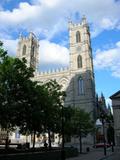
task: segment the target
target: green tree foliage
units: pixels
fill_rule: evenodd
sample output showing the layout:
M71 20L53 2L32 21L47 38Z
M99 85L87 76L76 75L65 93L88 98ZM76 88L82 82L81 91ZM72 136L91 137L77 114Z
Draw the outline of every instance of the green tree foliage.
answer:
M61 125L61 110L62 108L65 95L65 92L63 91L61 91L61 86L55 81L57 80L50 80L50 81L45 84L44 83L45 90L48 95L47 94L46 100L44 104L44 126L45 132L48 132L49 143L49 147L51 147L51 141L50 137L51 132L56 133L62 132L60 131Z
M73 118L74 129L74 133L78 134L79 133L79 129L83 130L82 131L83 136L88 134L93 128L93 124L91 120L90 115L89 113L84 111L84 110L79 108L75 108Z
M31 68L27 68L26 65L26 61L24 58L21 62L20 60L16 58L12 58L8 56L6 51L2 48L2 44L1 42L0 51L0 90L1 108L1 114L2 118L0 118L2 127L7 128L13 127L17 124L16 123L20 124L14 120L21 120L20 116L19 114L19 118L16 119L16 115L17 117L20 110L22 115L22 110L23 108L23 113L28 100L28 91L31 89L29 88L33 82L29 79L32 77L33 77L33 69Z
M114 129L112 125L110 123L107 129L107 140L110 145L112 144L115 145L114 133Z
M78 136L79 136L80 148L80 153L82 153L82 137L87 135L88 133L92 132L92 131L94 127L90 117L90 114L81 109L77 108L76 107L73 118L74 133L75 134Z
M25 106L24 105L24 110L21 114L21 111L19 112L22 119L22 123L18 125L20 127L20 131L22 134L26 134L27 132L27 135L30 134L34 136L33 141L33 149L35 145L35 135L41 133L43 130L44 115L43 117L44 110L44 103L45 97L44 90L43 86L41 86L34 82L33 84L33 81L29 87L28 88L28 92L27 90L28 96L29 97L26 97L27 102Z
M4 51L2 43L0 43L0 123L1 127L6 129L8 132L13 129L17 126L19 126L20 130L22 133L27 132L31 133L33 132L40 131L42 127L41 126L41 117L42 109L41 98L43 101L43 87L38 85L37 86L37 82L34 82L30 79L34 76L32 68L27 68L25 59L20 60L17 58L12 58L8 56L6 51Z
M67 107L69 108L64 108L65 112L64 116L65 118L65 135L68 136L73 136L77 135L75 136L79 137L80 143L80 154L82 151L82 140L81 142L82 137L88 136L87 135L87 134L93 131L94 126L92 120L91 122L90 114L84 111L84 110L77 107L78 108L74 107Z
M7 55L7 51L4 50L2 42L0 42L0 123L1 127L6 129L8 132L16 128L17 127L19 127L21 133L24 134L34 134L34 137L33 148L35 144L35 135L42 132L42 131L47 132L48 132L49 136L49 142L50 140L50 132L55 133L56 133L60 132L61 122L61 110L63 103L65 95L65 92L61 91L61 87L55 80L53 81L49 81L48 83L39 85L36 81L32 81L32 77L34 76L34 70L31 68L26 66L26 60L24 59L20 60L17 58L13 58Z
M64 118L64 129L65 137L68 137L66 136L71 137L73 135L74 135L73 119L73 118L75 110L76 109L70 106L67 107L65 107L63 108Z

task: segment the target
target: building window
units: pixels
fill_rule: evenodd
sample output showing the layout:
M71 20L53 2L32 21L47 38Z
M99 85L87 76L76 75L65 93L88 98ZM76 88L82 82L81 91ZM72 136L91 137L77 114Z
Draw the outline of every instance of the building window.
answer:
M80 54L77 59L77 62L78 68L82 68L82 56Z
M78 93L79 95L84 94L84 83L82 77L79 77L78 84Z
M81 41L80 32L78 30L76 33L76 43L79 43Z
M23 48L23 55L27 54L26 53L26 45L24 45Z

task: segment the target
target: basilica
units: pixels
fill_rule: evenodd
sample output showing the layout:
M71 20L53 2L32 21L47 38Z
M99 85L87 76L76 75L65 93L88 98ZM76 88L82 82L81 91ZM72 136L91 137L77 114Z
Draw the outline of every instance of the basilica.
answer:
M27 60L27 65L33 67L35 70L35 75L33 79L34 80L46 83L47 82L52 79L53 80L55 79L61 86L62 84L62 89L67 92L66 93L65 106L72 106L79 107L83 109L91 114L91 117L94 117L95 109L95 81L94 76L93 61L91 44L89 27L85 17L83 17L81 21L81 22L76 24L71 21L70 20L68 24L69 30L69 67L67 68L60 68L56 69L56 70L43 72L37 69L37 65L41 62L38 61L39 57L39 42L35 35L31 32L28 37L26 37L20 36L18 44L17 55L17 57L21 59L21 58L25 57Z

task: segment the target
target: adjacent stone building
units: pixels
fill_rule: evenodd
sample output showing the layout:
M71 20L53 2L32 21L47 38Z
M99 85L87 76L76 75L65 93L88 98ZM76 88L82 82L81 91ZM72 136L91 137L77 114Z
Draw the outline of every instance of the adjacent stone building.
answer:
M54 71L50 71L42 72L37 70L38 58L39 41L37 39L33 33L29 33L29 37L24 37L20 36L19 42L18 44L17 57L21 58L24 57L27 59L27 66L32 66L35 70L36 68L34 80L40 81L47 82L51 79L56 79L56 80L59 84L63 86L63 90L65 90L67 94L67 96L65 100L65 106L74 106L79 107L85 109L85 111L90 112L92 116L93 117L95 109L95 82L94 77L93 62L91 44L89 28L85 17L83 17L81 23L75 24L71 22L69 22L69 58L70 60L69 67L65 69L62 68Z
M114 124L115 138L115 144L119 146L120 146L120 89L119 91L112 95L110 98L112 101L113 114L114 120Z

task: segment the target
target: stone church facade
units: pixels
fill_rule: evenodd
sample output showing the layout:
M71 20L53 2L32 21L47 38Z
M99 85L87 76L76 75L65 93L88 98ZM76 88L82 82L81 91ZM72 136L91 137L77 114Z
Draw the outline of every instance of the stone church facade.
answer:
M54 71L42 72L37 70L38 60L39 41L37 40L36 36L32 33L30 33L28 37L24 37L20 36L19 42L18 44L17 57L21 59L21 58L25 57L27 60L27 64L28 66L32 66L36 71L35 72L34 80L42 82L47 82L52 79L52 80L56 79L56 80L59 84L63 86L63 90L65 90L67 95L66 99L65 100L65 106L73 106L83 108L93 116L95 109L95 83L93 66L93 62L91 44L89 28L85 17L83 17L81 23L75 24L71 22L69 22L69 57L70 61L69 66L67 69L61 69L63 68Z

